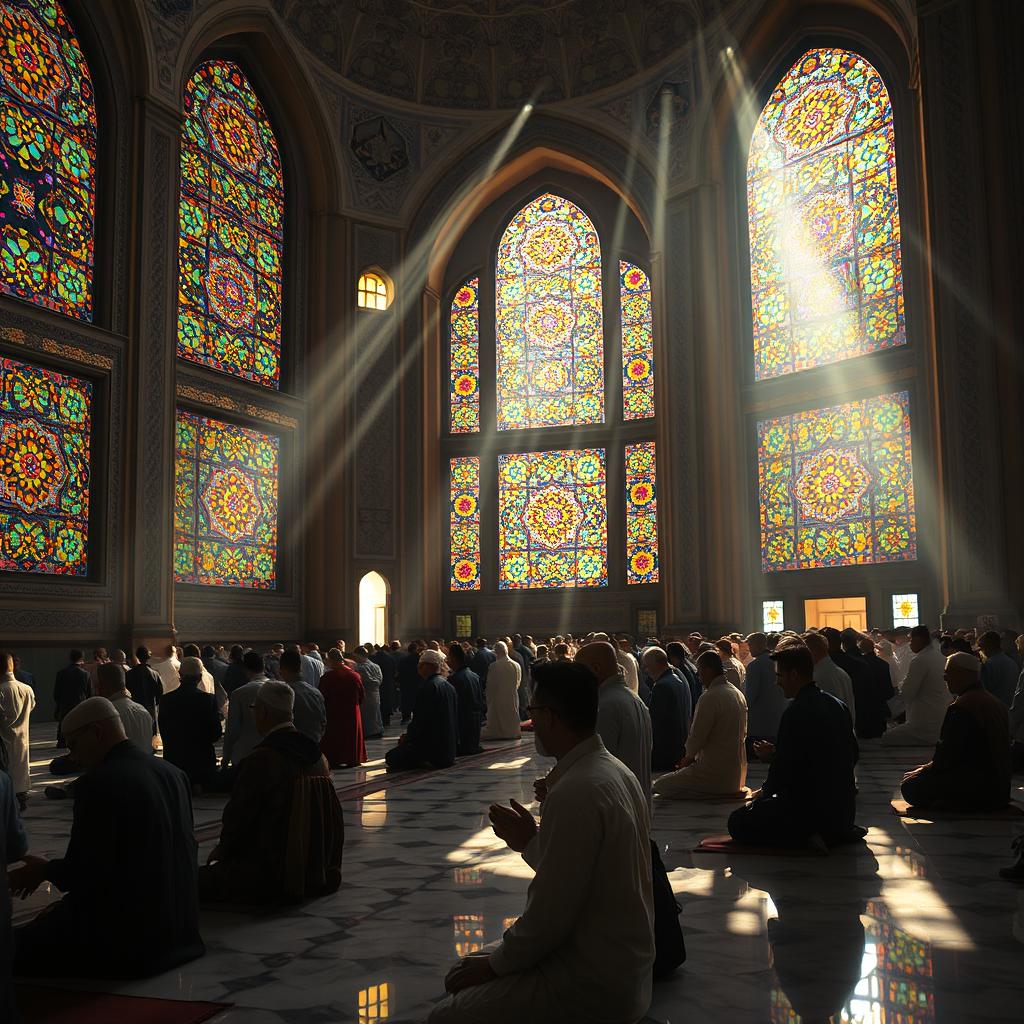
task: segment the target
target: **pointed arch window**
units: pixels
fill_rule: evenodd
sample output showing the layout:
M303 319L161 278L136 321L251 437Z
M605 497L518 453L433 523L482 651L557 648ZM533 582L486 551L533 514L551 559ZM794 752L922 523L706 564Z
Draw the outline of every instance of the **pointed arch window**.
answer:
M282 273L285 203L282 165L275 133L250 82L236 64L219 59L201 63L185 87L182 146L179 242L178 355L184 358L268 387L279 388L282 332Z
M809 49L775 88L756 125L749 150L747 182L755 379L774 378L906 343L893 116L888 90L876 69L860 55L843 49Z
M0 2L0 260L0 291L83 321L92 321L97 120L91 76L73 28L59 0L23 0L19 3Z

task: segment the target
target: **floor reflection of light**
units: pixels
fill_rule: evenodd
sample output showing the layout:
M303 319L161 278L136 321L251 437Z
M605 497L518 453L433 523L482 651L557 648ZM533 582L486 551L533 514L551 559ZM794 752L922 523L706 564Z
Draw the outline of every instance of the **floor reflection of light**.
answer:
M448 852L445 857L449 863L469 866L482 863L488 873L500 876L529 879L533 879L534 871L518 854L508 848L503 841L499 840L489 825L468 838L458 847Z
M920 858L912 851L897 847L895 856L891 857L885 873L884 896L886 905L901 927L922 941L967 950L975 949L973 941L963 928L954 912L924 875L924 865Z
M461 868L463 867L457 867L453 869L453 878L456 885L482 885L483 877L481 869L477 867Z
M374 1024L374 1022L386 1020L389 1016L390 990L389 983L386 982L360 990L358 994L358 1024Z
M510 917L505 917L503 920L503 931L506 931L519 919L518 916L512 916Z
M360 814L360 824L365 829L374 830L383 827L387 821L387 801L386 790L378 794L371 794L361 798L357 798L357 808Z
M484 915L453 915L452 919L455 944L455 952L458 957L463 957L480 950L484 944Z
M487 766L488 770L507 770L519 768L528 763L532 759L529 757L523 757L514 759L510 761L502 762L498 762Z

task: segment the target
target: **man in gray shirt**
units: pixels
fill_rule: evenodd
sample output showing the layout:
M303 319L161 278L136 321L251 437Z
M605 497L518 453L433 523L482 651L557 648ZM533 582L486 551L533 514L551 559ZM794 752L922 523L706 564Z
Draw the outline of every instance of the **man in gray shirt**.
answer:
M295 693L293 716L295 728L319 745L326 728L326 711L324 699L319 690L304 681L302 660L298 651L289 649L281 655L280 669L283 681L289 685Z

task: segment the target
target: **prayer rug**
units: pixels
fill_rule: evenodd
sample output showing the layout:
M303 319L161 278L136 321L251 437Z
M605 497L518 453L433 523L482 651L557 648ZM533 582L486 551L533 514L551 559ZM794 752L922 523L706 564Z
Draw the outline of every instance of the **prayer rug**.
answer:
M818 852L806 847L800 847L790 848L747 846L734 842L728 834L705 837L700 840L697 846L693 849L692 853L713 853L776 856L796 856L800 857L821 856Z
M893 799L891 803L892 812L900 817L913 819L935 821L980 820L1016 820L1024 816L1024 805L1012 801L1000 808L989 810L964 810L952 808L914 808L903 799Z
M109 993L73 991L17 984L16 989L16 1001L25 1021L31 1024L108 1024L112 1021L122 1021L134 1024L200 1024L234 1004L229 1003L197 1002L117 995Z

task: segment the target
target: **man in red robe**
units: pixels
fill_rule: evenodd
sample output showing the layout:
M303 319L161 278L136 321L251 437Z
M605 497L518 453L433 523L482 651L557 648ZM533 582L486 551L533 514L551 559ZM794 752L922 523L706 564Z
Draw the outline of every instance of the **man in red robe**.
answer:
M361 712L365 691L359 674L346 665L344 657L339 649L333 647L328 654L328 671L320 678L319 687L325 701L327 725L321 743L321 750L331 766L357 767L367 759Z

